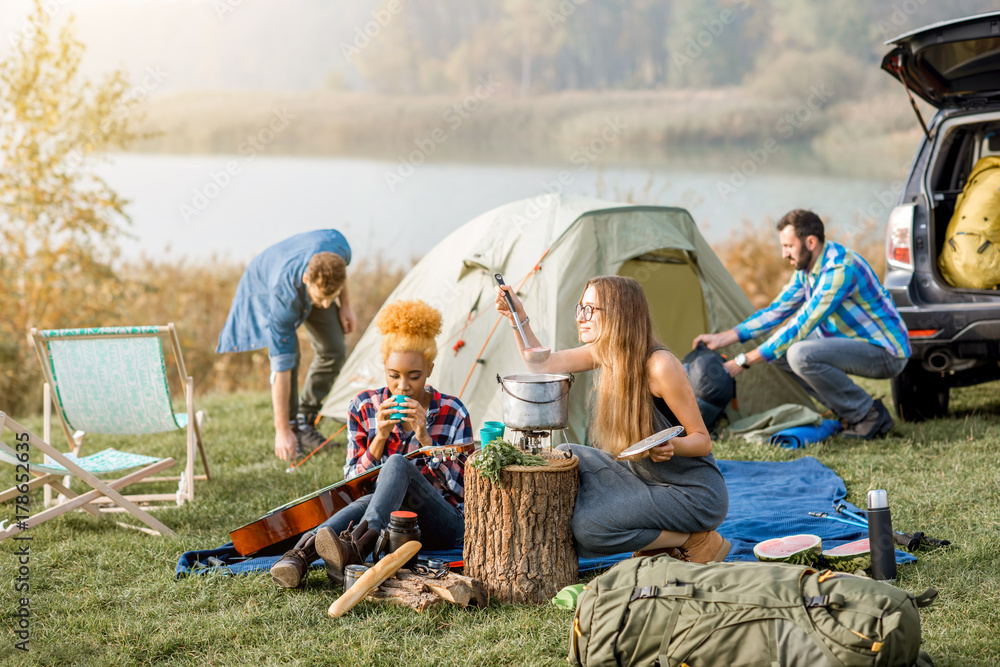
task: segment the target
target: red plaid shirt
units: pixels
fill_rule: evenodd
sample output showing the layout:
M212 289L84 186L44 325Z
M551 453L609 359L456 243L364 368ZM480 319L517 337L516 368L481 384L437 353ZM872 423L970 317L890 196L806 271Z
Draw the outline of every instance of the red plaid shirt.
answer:
M381 459L375 459L368 450L368 445L377 435L377 411L391 395L388 388L364 391L356 396L349 407L347 456L344 472L346 481L384 463L392 454L406 454L422 448L413 431L408 430L401 424L395 425L388 439ZM468 411L458 398L441 393L428 386L432 396L426 415L428 432L435 445L443 447L460 443L471 443L473 439L471 421ZM438 489L446 500L461 508L464 495L464 467L466 456L462 455L457 459L446 461L417 457L413 459L423 475Z

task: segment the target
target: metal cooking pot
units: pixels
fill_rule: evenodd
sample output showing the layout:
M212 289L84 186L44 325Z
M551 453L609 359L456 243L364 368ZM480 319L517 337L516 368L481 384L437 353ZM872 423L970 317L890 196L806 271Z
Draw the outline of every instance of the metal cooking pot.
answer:
M501 385L503 420L506 426L515 430L548 430L566 428L568 421L568 395L574 379L573 374L518 374L503 377L497 376L497 381Z

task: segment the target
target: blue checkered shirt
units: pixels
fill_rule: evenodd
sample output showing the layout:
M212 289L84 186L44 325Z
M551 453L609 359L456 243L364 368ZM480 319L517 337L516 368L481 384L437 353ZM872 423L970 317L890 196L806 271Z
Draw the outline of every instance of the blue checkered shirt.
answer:
M911 350L905 326L889 295L870 266L860 255L838 243L826 241L813 269L808 273L802 270L795 271L790 280L771 304L755 313L734 328L741 343L777 329L757 350L769 363L784 355L792 344L805 338L815 331L822 337L837 337L864 340L884 348L897 358L909 358Z

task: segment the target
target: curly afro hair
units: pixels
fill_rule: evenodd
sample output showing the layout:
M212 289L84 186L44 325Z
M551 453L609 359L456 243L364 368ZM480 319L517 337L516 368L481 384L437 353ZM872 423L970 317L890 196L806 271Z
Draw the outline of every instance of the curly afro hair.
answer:
M375 320L376 326L383 336L381 347L382 356L384 361L394 352L406 352L411 351L420 353L427 363L432 363L437 356L437 346L434 339L442 330L442 315L438 310L420 300L396 301L384 307Z

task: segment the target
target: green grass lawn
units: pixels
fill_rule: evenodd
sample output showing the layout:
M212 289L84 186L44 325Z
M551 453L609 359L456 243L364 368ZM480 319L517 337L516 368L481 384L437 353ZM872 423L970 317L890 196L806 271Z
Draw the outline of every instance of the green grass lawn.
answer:
M31 651L25 654L15 649L16 567L15 544L11 539L0 545L0 578L3 588L0 665L565 665L570 614L557 608L492 604L486 609L436 608L424 613L364 603L338 621L327 617L327 609L339 593L321 572L312 572L303 590L278 589L267 576L173 578L179 553L221 545L232 530L276 506L341 478L344 447L318 455L293 476L274 458L269 399L264 393L208 397L199 403L210 415L204 434L215 479L198 485L196 502L158 513L177 533L177 537L150 537L77 512L31 529ZM996 384L954 391L950 418L918 425L899 425L886 440L861 444L838 439L794 453L763 445L718 441L715 453L721 459L786 460L813 455L845 478L849 500L862 507L868 488L887 488L896 528L953 540L954 548L918 554L918 563L900 568L897 584L914 593L932 585L942 593L933 607L923 611L924 646L939 665L1000 665L1000 613L997 609L1000 531L1000 386ZM87 450L112 445L142 453L179 455L184 437L177 432L140 441L94 437ZM13 469L0 468L0 489L13 485ZM888 393L887 383L868 383L876 393ZM26 419L24 423L40 433L39 419ZM11 506L0 517L13 517Z

